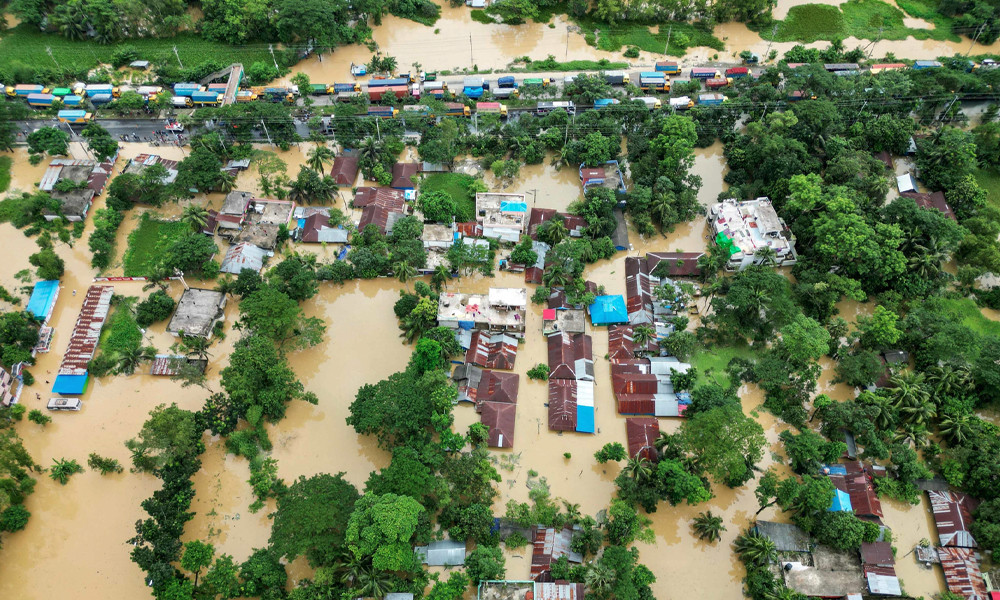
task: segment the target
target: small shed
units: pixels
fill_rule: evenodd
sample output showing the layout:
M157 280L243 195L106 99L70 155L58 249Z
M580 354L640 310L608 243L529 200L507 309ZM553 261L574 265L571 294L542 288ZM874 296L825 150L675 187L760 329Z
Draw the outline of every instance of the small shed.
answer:
M416 556L420 559L422 563L431 566L456 566L464 564L466 553L466 546L464 542L447 539L432 542L426 546L419 546L414 549Z
M877 542L869 543L865 542L861 544L860 551L862 564L867 565L890 567L895 564L895 557L892 551L891 544L887 542Z
M337 185L348 186L352 186L356 180L359 168L359 160L357 156L341 156L335 158L331 170L331 175L334 179Z
M835 495L830 507L827 510L831 512L851 512L852 508L850 496L846 492L839 490L835 490Z
M908 192L917 192L917 183L915 178L911 172L903 175L897 176L897 184L898 192L901 194Z
M50 317L59 292L59 280L44 280L36 283L33 289L26 307L27 312L35 319L45 324Z
M590 305L588 309L594 326L606 325L624 323L628 323L628 316L624 297L620 295L606 295L596 297L594 303Z
M142 70L147 70L150 66L150 62L146 60L137 60L133 61L129 64L130 68Z
M626 433L629 456L633 458L642 457L651 461L655 460L656 456L654 444L660 433L659 421L654 417L632 417L626 419Z
M171 319L165 331L174 335L184 335L202 337L210 336L216 322L223 318L223 310L226 304L226 295L222 292L205 289L190 288L185 290Z

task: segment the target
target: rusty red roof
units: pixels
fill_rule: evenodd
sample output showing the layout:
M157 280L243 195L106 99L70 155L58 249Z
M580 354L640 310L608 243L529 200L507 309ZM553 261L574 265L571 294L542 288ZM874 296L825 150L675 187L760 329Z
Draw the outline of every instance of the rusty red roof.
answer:
M940 191L930 192L931 193L909 192L904 192L899 195L913 199L917 205L925 209L937 209L953 220L957 220L956 215L945 199L944 193Z
M584 334L569 334L562 331L548 336L548 365L550 369L550 379L583 379L593 381L594 375L592 344L591 336Z
M376 202L387 203L393 203L396 201L405 201L405 195L403 191L390 188L378 187L358 187L353 203L355 208L362 208Z
M470 346L466 354L466 362L490 369L512 370L515 364L518 346L516 339L511 336L502 334L494 334L484 331L475 331L472 335Z
M654 444L660 433L659 421L654 417L634 417L626 419L626 433L629 456L634 458L640 456L644 457L651 461L656 459Z
M456 230L465 237L476 238L482 237L483 233L482 223L474 222L464 222L462 223L456 223Z
M888 542L881 542L867 543L861 543L860 549L862 564L867 565L873 565L887 567L891 567L895 562L895 558L891 546Z
M938 491L927 491L941 546L947 546L975 548L979 546L969 530L973 520L972 514L979 502L962 492Z
M651 274L658 264L665 261L670 265L668 275L671 277L692 277L700 275L701 271L698 265L698 259L705 254L702 252L658 252L656 253L647 253L646 258L647 272Z
M613 362L629 361L635 358L635 345L632 338L633 329L632 325L617 324L609 326L609 359ZM654 352L659 349L655 341L651 340L646 345L647 352Z
M553 580L549 571L552 562L565 555L571 563L582 563L582 555L571 550L571 544L573 533L571 529L565 528L558 530L554 528L538 526L534 529L532 537L533 538L532 557L530 571L531 579L544 582Z
M982 575L979 562L975 555L975 551L970 548L946 547L940 547L937 551L943 570L948 590L970 600L985 600L987 593L985 582Z
M548 419L549 429L559 431L575 431L577 426L577 381L573 379L548 379Z
M489 439L488 443L489 447L509 448L513 447L514 434L516 418L516 404L504 402L482 402L480 406L481 414L481 422L489 428Z
M364 206L357 230L362 231L370 224L375 225L381 233L386 234L388 227L390 215L393 213L405 214L406 208L406 202L402 195L382 194L376 193L373 200Z
M647 268L647 260L637 257L627 257L625 263L626 285L626 307L630 324L652 324L654 319L653 296L653 286Z
M586 221L583 217L566 213L559 213L555 209L543 208L532 208L529 214L529 218L527 226L527 232L531 238L537 240L537 231L540 226L548 221L553 219L557 214L563 218L564 225L569 233L575 237L582 235L582 230L586 225Z
M519 382L519 375L514 373L505 373L489 370L483 370L476 397L478 402L496 402L513 404L517 402Z
M860 517L870 516L879 517L883 516L881 505L869 476L867 473L849 473L847 475L831 474L830 478L835 487L849 495L854 513Z
M359 159L355 156L341 156L335 158L331 170L331 175L338 185L352 185L356 179L359 168Z
M585 588L583 583L573 583L561 580L551 582L536 582L534 589L534 600L584 600L585 596Z
M411 189L416 186L410 178L421 171L421 163L394 163L392 170L392 181L389 187L400 189Z
M66 352L61 363L58 374L65 375L82 375L86 373L89 361L93 358L100 336L101 331L110 309L110 302L114 292L114 287L93 285L89 287L83 301L83 306L71 334Z

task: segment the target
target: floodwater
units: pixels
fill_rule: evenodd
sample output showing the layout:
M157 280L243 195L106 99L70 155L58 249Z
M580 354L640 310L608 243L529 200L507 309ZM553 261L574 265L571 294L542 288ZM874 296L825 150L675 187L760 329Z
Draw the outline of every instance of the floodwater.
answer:
M514 193L524 193L530 207L553 208L559 211L566 211L571 203L582 200L583 194L578 169L565 163L558 167L552 164L552 153L548 153L542 164L530 165L521 165L520 178L506 189ZM484 181L490 189L498 190L504 187L502 183L497 181L490 170L484 173Z

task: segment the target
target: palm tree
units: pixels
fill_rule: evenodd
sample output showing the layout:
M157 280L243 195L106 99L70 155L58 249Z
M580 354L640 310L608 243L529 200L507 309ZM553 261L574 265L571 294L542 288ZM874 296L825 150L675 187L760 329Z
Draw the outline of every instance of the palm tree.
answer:
M546 285L550 287L564 287L569 281L569 277L564 267L559 264L553 264L546 268L543 275L543 279Z
M436 290L440 292L442 288L447 289L447 282L451 275L447 267L442 264L438 264L435 268L431 278L431 284Z
M194 354L200 359L204 360L209 356L208 349L211 345L211 339L198 336L194 336L182 335L180 339L180 346L189 354Z
M624 468L623 471L629 474L629 476L638 481L643 481L652 476L653 470L649 459L645 457L634 457L629 459Z
M566 518L569 523L575 524L581 519L580 504L574 503L570 503L563 499L562 502L566 511Z
M737 537L734 543L734 548L740 559L746 563L762 567L777 559L777 552L774 542L770 539L754 530L749 530Z
M393 272L399 281L406 286L407 291L409 291L408 282L411 278L415 277L417 272L415 268L408 261L397 261L392 268Z
M361 596L379 599L384 598L390 591L392 583L392 579L385 573L371 567L362 571L358 580L358 584L357 593Z
M654 448L662 455L664 449L669 446L673 443L674 439L672 435L666 432L661 431L658 436L654 443Z
M650 216L662 227L666 224L670 223L676 213L672 204L670 195L662 193L653 194L650 204Z
M656 332L654 328L647 325L638 325L633 328L632 334L632 338L635 350L638 354L640 352L644 353L649 343L656 338Z
M914 254L908 260L908 268L922 278L927 279L935 279L941 272L941 266L948 258L948 254L940 248L936 239L932 238L924 244L914 244L913 248Z
M324 168L327 163L332 163L335 157L334 152L325 145L318 145L309 152L308 156L307 165L320 173L321 175L325 173Z
M359 162L364 163L373 163L378 161L381 150L381 144L376 138L368 137L361 141L358 150Z
M711 511L700 513L693 521L693 529L698 537L709 542L714 542L721 539L721 532L726 531L726 527L724 526L722 517L713 515Z
M586 588L598 595L603 597L604 593L608 591L615 580L616 576L610 567L601 562L591 564L584 577L584 581Z
M969 391L971 387L971 373L967 367L954 367L950 365L934 366L928 370L928 383L933 384L935 393L939 395L954 395Z
M876 395L870 395L866 405L875 408L877 412L874 412L872 419L877 428L884 430L890 429L896 420L893 406L891 401L887 397Z
M890 382L893 386L890 390L894 405L898 410L905 406L915 407L921 405L924 401L929 399L929 394L924 386L924 374L902 373L891 378Z
M209 211L203 206L195 204L191 204L184 207L181 218L181 221L186 223L196 232L204 229L207 225L209 217Z
M124 350L116 356L116 374L132 375L142 363L151 361L155 358L156 350L151 346L147 346L135 345Z
M764 246L757 249L754 254L755 256L755 262L762 265L773 266L777 265L777 255L774 249L768 246Z
M939 424L939 429L942 436L951 444L960 444L967 440L973 433L972 426L972 418L968 413L954 415L949 414L943 418Z
M913 445L918 448L923 446L927 442L928 431L926 427L920 424L914 423L905 423L893 437L893 442L905 444L912 441Z
M359 559L349 550L344 549L339 555L334 565L334 571L340 582L348 588L352 588L356 586L365 569L365 562Z
M899 410L902 417L905 422L926 427L937 414L937 406L928 397L915 405L910 405L902 406Z
M569 232L562 219L551 221L545 225L539 236L543 241L553 247L569 237Z
M144 291L158 286L165 292L169 285L169 278L174 275L173 270L169 267L162 263L156 263L150 270L146 277L147 284L142 287Z

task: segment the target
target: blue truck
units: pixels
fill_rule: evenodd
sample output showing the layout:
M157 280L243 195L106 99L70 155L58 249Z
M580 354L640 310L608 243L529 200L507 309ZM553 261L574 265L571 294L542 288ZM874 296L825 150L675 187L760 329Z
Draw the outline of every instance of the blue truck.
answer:
M187 97L191 97L196 92L202 91L202 86L196 83L176 83L173 87L174 96Z
M190 97L193 103L199 105L214 105L219 103L220 94L218 92L210 91L195 91Z

